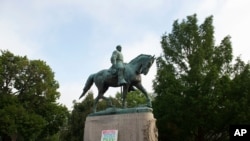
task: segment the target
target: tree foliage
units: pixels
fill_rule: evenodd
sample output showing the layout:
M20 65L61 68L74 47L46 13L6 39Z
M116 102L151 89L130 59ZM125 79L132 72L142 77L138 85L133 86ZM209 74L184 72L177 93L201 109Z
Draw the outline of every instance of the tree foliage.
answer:
M163 55L157 58L157 74L154 83L154 89L157 95L154 104L154 113L157 119L157 123L159 131L159 140L198 140L196 141L228 140L228 128L230 124L237 123L245 123L249 122L249 114L245 114L250 112L249 106L249 89L250 73L249 64L245 64L238 58L235 65L231 65L233 57L230 36L226 36L219 45L215 45L213 21L212 16L206 18L202 24L198 25L198 21L195 13L180 22L178 20L174 21L171 33L163 35L161 43L163 51Z
M146 103L146 98L143 93L142 93L138 90L134 90L136 91L132 91L127 94L126 99L126 104L128 108L136 107L138 106L145 105ZM118 92L115 97L118 103L116 103L117 108L118 107L122 107L122 100L121 93Z
M9 136L14 140L18 137L24 140L49 140L49 137L55 134L59 131L61 126L65 120L67 113L67 108L55 102L61 96L57 90L59 86L58 82L54 78L54 74L51 69L44 61L38 60L30 60L25 56L16 56L8 51L1 51L0 62L0 111L1 115L0 120L1 125L0 128L0 136Z
M73 103L73 109L69 117L68 121L68 125L66 126L66 130L63 132L61 132L61 140L64 141L69 141L67 140L74 141L83 141L85 121L88 115L93 112L93 106L94 102L93 93L91 92L89 92L82 102L79 103L75 101ZM105 101L100 101L98 109L100 110L104 110L106 107L106 105Z

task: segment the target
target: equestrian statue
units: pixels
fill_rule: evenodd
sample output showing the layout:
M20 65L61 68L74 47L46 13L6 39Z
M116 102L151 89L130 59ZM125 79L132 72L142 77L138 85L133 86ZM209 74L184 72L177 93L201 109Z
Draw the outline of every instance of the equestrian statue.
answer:
M150 97L149 97L147 92L141 83L141 74L147 75L148 72L153 63L154 63L155 57L150 55L142 54L133 59L128 63L124 63L123 60L123 56L121 52L122 47L119 44L116 48L116 50L112 53L111 60L112 65L109 69L105 69L98 72L90 75L87 80L82 93L79 99L83 97L91 87L94 82L98 90L98 94L94 102L93 111L96 112L97 102L98 104L99 99L103 99L109 102L109 104L111 103L110 99L104 96L104 94L108 89L110 87L122 87L122 104L123 108L126 108L125 102L126 100L126 96L128 92L134 90L134 86L135 87L141 91L145 96L147 100L147 105L148 107L152 107L152 105Z

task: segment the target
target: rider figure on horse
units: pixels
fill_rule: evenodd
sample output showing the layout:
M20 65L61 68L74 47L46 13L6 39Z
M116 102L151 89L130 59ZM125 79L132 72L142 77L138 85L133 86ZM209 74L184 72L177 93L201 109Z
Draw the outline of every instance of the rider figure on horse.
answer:
M117 70L118 78L118 85L121 86L127 84L127 83L124 78L124 67L123 56L121 52L122 48L119 44L118 46L117 44L116 49L117 50L113 51L111 58L112 67L110 68L113 68Z

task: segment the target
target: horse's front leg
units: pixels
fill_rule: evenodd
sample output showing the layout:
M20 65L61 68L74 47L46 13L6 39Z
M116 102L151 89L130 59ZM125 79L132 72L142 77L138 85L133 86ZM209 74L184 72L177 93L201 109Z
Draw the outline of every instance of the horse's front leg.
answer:
M152 107L152 105L150 97L149 97L147 92L145 88L143 87L141 83L138 83L134 86L136 86L136 88L140 90L145 96L147 100L147 105L148 107Z

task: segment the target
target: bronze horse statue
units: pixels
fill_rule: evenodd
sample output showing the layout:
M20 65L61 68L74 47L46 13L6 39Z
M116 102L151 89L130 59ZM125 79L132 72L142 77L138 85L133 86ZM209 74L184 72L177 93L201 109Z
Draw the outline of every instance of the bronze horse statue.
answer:
M125 104L126 96L129 91L134 90L133 87L134 86L142 92L145 96L147 100L147 105L148 107L152 107L151 100L149 97L147 92L141 83L141 77L140 73L146 75L147 74L155 59L155 57L150 55L141 54L135 58L125 65L124 76L125 81L126 80L127 84L123 85L122 100L122 105L125 109ZM98 102L101 98L110 102L111 103L107 97L104 97L104 93L107 91L109 87L119 87L118 82L118 78L116 74L114 74L112 68L108 69L105 69L98 72L90 75L88 78L86 83L83 89L83 91L79 99L85 95L92 85L94 82L98 90L98 95L95 99L93 109L94 112L96 112L96 107Z

